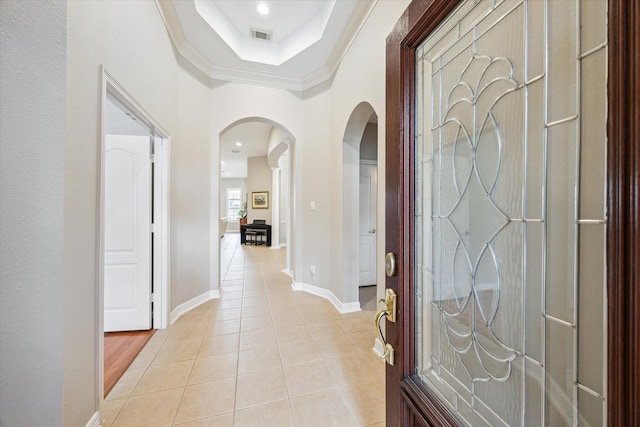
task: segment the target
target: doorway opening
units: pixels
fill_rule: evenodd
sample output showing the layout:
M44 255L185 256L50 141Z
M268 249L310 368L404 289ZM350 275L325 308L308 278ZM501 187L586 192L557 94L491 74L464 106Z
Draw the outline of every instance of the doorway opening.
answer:
M292 208L294 204L293 165L294 137L288 130L278 123L262 117L247 117L231 124L220 132L219 157L220 161L219 186L219 211L212 216L212 231L218 223L218 232L213 234L212 244L218 251L219 277L214 278L221 284L229 267L230 259L223 259L224 234L239 233L241 244L255 244L259 247L274 249L286 248L286 267L283 272L293 277L293 241L292 237L293 223ZM218 288L217 283L212 283L212 288ZM258 236L254 236L253 231L258 231Z
M169 136L157 122L124 88L113 75L103 68L100 163L101 174L99 192L99 247L98 272L99 330L97 346L100 366L108 367L109 379L105 377L107 368L99 370L99 386L102 391L117 381L118 372L122 374L137 355L120 360L105 360L105 333L119 333L109 338L109 347L113 347L113 339L128 341L130 333L120 334L125 331L148 331L140 333L145 343L155 330L168 327L169 267Z
M356 106L348 121L343 140L343 284L344 288L343 297L345 302L358 301L361 309L372 304L368 295L373 294L373 308L375 308L375 295L381 292L377 289L379 283L377 275L378 221L378 205L377 201L378 187L378 146L377 115L370 104L363 102Z

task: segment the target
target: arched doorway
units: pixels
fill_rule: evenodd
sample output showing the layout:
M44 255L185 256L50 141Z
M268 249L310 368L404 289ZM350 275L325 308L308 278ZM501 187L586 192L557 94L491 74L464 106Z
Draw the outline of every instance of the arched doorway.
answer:
M245 211L247 221L251 222L258 217L262 219L266 216L271 228L271 249L286 248L286 266L284 272L292 276L293 254L293 199L294 192L293 177L293 155L295 140L291 132L279 123L263 117L246 117L230 124L219 133L219 146L220 174L214 178L215 195L212 199L211 229L219 231L212 234L212 254L216 254L212 262L218 264L218 273L212 277L212 289L218 289L223 269L221 262L221 251L225 229L229 232L238 232L240 228L236 217L238 208ZM268 192L268 209L259 211L251 209L251 194L257 191ZM258 162L262 171L262 183L259 189L248 181L248 168ZM234 191L240 195L230 203L228 193ZM240 163L244 162L244 172L238 169L238 158Z
M377 279L377 267L376 256L378 239L377 228L378 207L377 202L378 185L377 178L377 115L370 103L362 102L355 107L347 123L342 143L343 153L342 159L343 173L343 283L344 288L343 297L345 302L359 301L361 305L375 302ZM364 287L371 287L371 292L366 292Z

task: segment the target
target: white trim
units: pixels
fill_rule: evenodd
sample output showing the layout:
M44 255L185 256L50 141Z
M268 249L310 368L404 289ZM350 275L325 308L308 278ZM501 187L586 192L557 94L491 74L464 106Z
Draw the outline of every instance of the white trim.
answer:
M147 111L135 98L103 64L101 66L106 82L115 89L122 98L123 99L116 99L133 112L140 118L145 120L145 124L152 128L156 136L161 136L165 138L169 138L169 133L162 127L152 114ZM105 88L105 97L106 95L106 86Z
M362 311L361 310L359 301L347 303L341 302L332 292L327 289L295 281L291 283L293 291L303 291L329 300L338 311L342 314Z
M360 159L360 165L369 165L376 166L378 165L378 161L376 160L372 160Z
M91 418L87 423L85 427L101 427L101 418L100 411L96 411Z
M154 139L154 146L159 148L159 152L155 154L155 161L156 175L154 179L156 193L154 210L156 218L157 232L161 235L158 242L154 237L154 279L156 308L153 314L153 322L154 328L163 329L168 327L170 284L170 235L169 230L170 198L170 139L169 134L159 123L135 98L104 65L102 65L103 83L103 103L105 102L108 92L119 103L142 121L148 128ZM101 280L104 273L100 265L100 275L101 297L99 311L104 311L104 303L103 299L104 285ZM103 151L105 133L103 112L101 121L102 131L102 139L101 146ZM100 241L100 253L104 244L104 230L101 230ZM104 175L104 162L101 150L101 169ZM101 206L100 219L104 222L103 214ZM101 331L104 326L102 318L100 323ZM105 190L100 187L101 198ZM100 180L105 180L103 175ZM103 264L102 258L99 264Z
M213 79L245 84L262 86L279 89L296 91L299 92L310 88L305 86L303 81L298 79L270 74L257 71L231 67L215 66L211 66L211 70L207 75ZM326 74L324 80L328 80L331 76ZM179 49L180 53L184 53Z
M284 269L280 271L293 279L294 278L294 274L293 270L285 268L286 269Z
M210 290L177 306L170 314L170 324L173 325L177 319L189 311L206 302L212 299L216 299L220 298L220 292L217 290Z
M367 2L359 2L343 31L327 61L326 66L329 72L330 78L336 71L357 37L361 31L378 2L378 0L372 0ZM313 76L305 76L305 84L309 87L320 82L314 82Z
M373 353L377 356L382 360L384 360L385 346L380 339L376 337L374 341L374 345L372 349Z
M159 168L158 174L158 178L161 188L157 190L156 198L158 205L155 212L159 214L156 219L156 223L159 223L160 240L158 243L159 248L154 251L154 265L161 264L157 270L154 285L159 286L160 292L160 296L156 295L154 315L154 327L161 329L167 328L169 325L168 321L170 294L170 230L169 226L170 222L170 138L156 138L160 142L155 144L159 151L155 153L156 161L156 168Z

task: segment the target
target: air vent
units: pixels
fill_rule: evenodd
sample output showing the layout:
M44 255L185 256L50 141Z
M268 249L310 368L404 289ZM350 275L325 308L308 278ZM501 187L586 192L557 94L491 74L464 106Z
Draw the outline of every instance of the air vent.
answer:
M264 30L260 30L252 28L251 33L252 37L256 39L268 41L271 40L271 36L272 36L271 32L266 31Z
M230 151L234 154L239 154L240 152L240 150L232 150Z

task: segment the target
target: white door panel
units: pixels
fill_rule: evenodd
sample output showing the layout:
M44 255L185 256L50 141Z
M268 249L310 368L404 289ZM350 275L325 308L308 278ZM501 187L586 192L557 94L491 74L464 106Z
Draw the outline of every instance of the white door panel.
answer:
M106 332L149 329L151 325L151 176L150 141L148 137L134 136L116 136L108 135L106 139L105 160L105 211L104 328Z
M377 167L373 165L360 165L359 190L359 286L363 286L376 284L376 210L377 202L376 198L377 184Z

